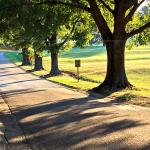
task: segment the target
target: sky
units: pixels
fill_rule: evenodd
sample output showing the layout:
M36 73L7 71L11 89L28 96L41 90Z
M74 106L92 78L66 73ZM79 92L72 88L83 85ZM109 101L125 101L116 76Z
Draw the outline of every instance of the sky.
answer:
M148 2L150 2L150 0L146 0L139 8L138 10L139 10L144 6L148 5Z
M141 5L142 7L148 4L148 1L150 4L150 0L147 0Z

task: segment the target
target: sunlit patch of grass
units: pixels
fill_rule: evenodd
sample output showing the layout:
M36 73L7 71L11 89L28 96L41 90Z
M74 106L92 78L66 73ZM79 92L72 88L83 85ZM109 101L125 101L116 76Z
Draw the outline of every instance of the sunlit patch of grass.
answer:
M74 78L67 75L61 75L63 76L59 76L47 78L47 80L58 82L69 86L72 87L78 88L79 89L86 90L96 87L94 86L98 86L98 83L89 82L87 81L79 80L79 83L78 80Z

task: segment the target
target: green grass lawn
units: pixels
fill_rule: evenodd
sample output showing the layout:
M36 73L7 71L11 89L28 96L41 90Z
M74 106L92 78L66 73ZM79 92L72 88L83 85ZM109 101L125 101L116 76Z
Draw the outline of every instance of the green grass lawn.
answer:
M81 59L80 75L81 79L79 83L78 83L76 79L66 74L60 76L47 78L49 80L57 82L85 90L87 90L99 85L104 79L106 72L106 51L104 47L100 46L96 46L94 47L87 47L83 49L77 48L75 48L70 51L61 53L59 57L59 66L60 70L64 71L68 71L73 73L76 74L76 69L74 65L75 58L76 59ZM138 89L134 90L126 90L119 92L113 93L112 95L122 96L128 99L128 94L133 95L136 97L144 96L145 97L150 97L150 48L148 47L137 47L139 48L135 48L132 50L126 50L126 70L129 81ZM44 71L40 71L32 72L35 74L39 76L48 74L50 70L50 57L48 56L43 58L44 66L45 70ZM6 56L10 58L13 62L19 65L21 64L20 60L21 60L20 56L15 52L6 52ZM31 67L22 67L25 69L31 69ZM144 101L142 105L146 105Z

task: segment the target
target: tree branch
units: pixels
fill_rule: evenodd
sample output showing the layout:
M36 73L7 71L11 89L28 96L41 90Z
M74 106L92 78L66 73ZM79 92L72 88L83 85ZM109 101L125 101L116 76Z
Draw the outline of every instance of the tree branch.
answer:
M143 26L137 29L132 31L129 33L127 33L127 38L128 38L142 32L146 29L150 27L150 22L147 23Z
M96 0L88 0L91 10L91 13L95 21L95 24L96 22L98 28L102 35L104 41L105 40L109 40L107 39L111 38L112 34L111 30L110 30L106 21L99 8L96 2Z
M114 12L103 0L99 0L100 4L101 2L105 8L107 8L114 16Z
M129 13L126 17L125 20L126 24L131 20L135 12L139 7L145 0L143 0L139 3L135 4Z
M76 20L74 23L70 32L65 38L64 41L59 44L59 48L63 46L70 38L74 31L76 27L76 25L79 21L80 20Z

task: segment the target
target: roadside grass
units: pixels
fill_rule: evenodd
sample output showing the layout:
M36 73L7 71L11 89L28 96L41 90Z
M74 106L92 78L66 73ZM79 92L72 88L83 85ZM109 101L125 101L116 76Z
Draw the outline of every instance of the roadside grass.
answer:
M77 83L77 79L65 73L59 76L46 78L48 80L61 83L66 85L84 90L88 90L93 88L99 85L104 79L106 72L106 59L107 61L106 55L106 51L104 47L100 47L94 46L96 47L88 47L83 49L75 48L72 50L68 52L64 52L59 55L59 68L64 72L68 72L72 73L76 75L76 69L74 65L75 58L76 59L81 59L80 75L81 80ZM126 50L126 70L128 77L129 81L136 87L132 89L127 89L117 92L111 94L110 96L113 97L117 97L119 101L125 101L129 103L150 107L150 47L138 47L131 50ZM43 65L45 70L41 71L36 71L32 73L38 76L42 76L48 74L50 70L50 58L51 57L47 56L43 58ZM21 56L16 54L18 53L16 52L5 52L5 55L12 61L17 65L21 65ZM31 70L31 66L23 66L22 68L26 70Z

